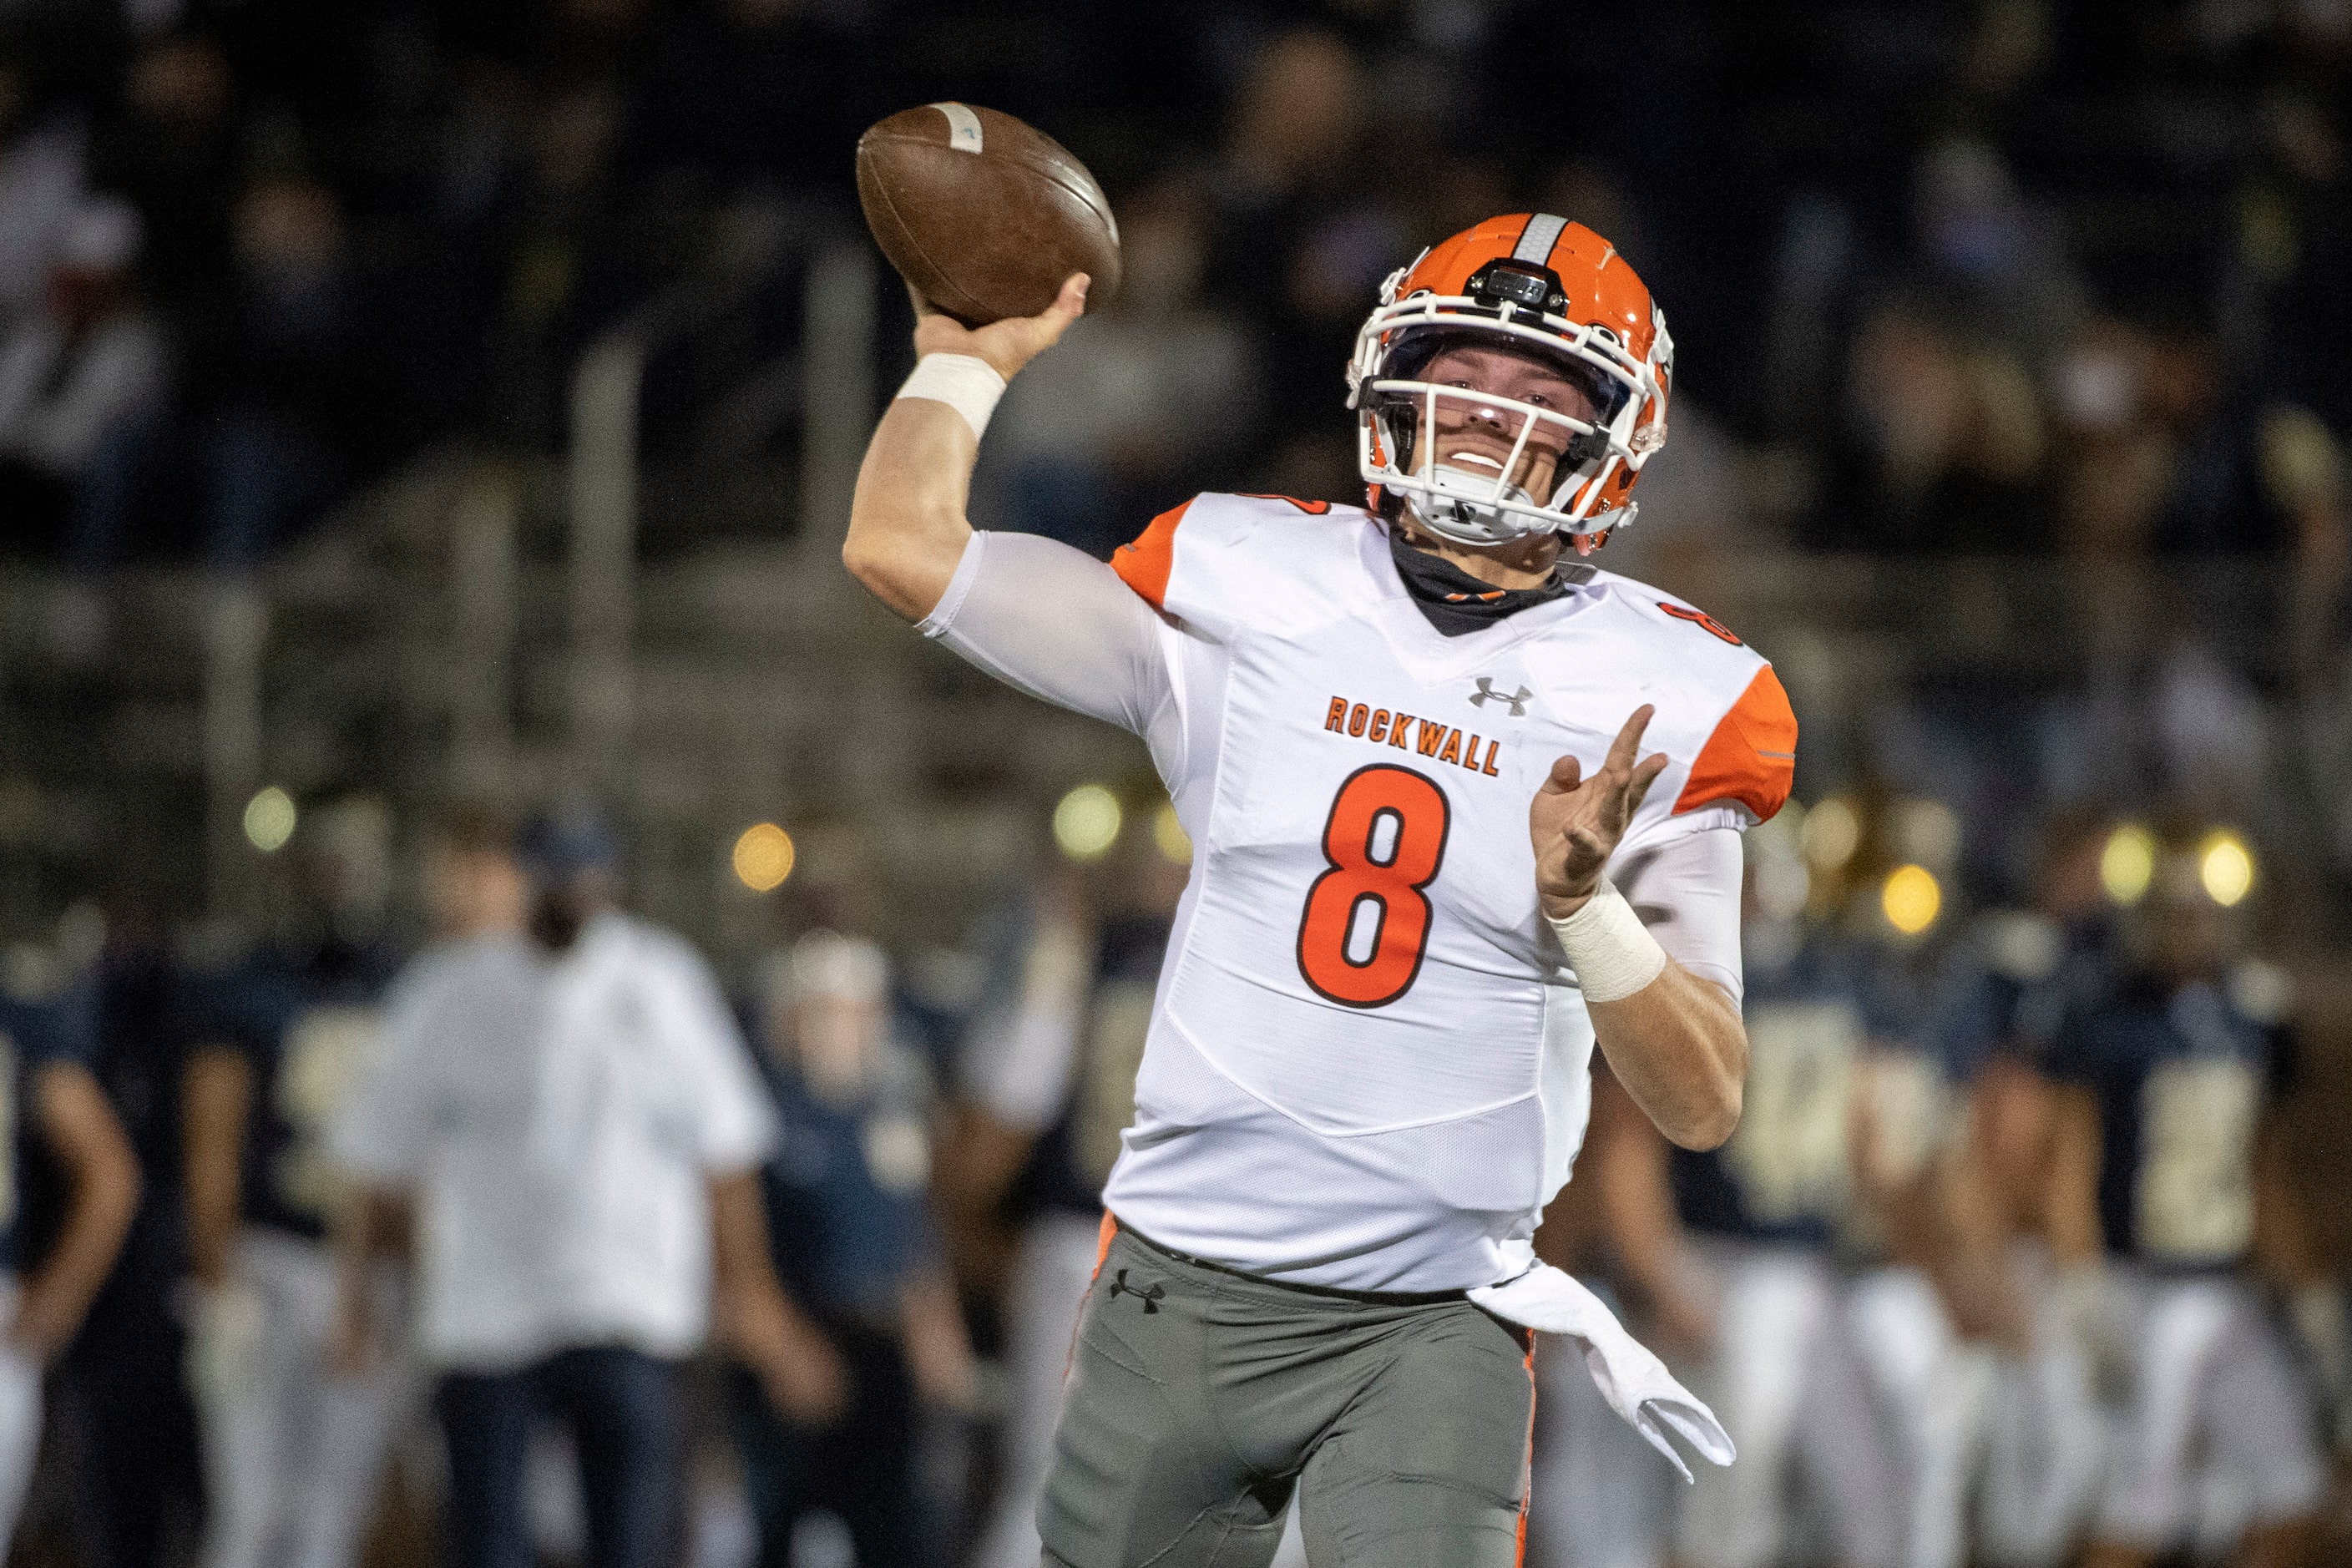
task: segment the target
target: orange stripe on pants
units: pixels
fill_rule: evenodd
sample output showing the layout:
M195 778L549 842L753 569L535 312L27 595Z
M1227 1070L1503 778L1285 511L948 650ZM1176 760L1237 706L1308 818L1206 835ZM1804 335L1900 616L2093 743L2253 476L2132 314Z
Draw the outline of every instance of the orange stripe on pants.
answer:
M1093 1287L1118 1230L1118 1225L1114 1215L1106 1208L1099 1226L1097 1250L1086 1297L1082 1299L1079 1321L1081 1324L1086 1300L1090 1299ZM1072 1340L1066 1359L1064 1380L1066 1385L1074 1363L1077 1340L1078 1325L1074 1325Z
M1537 1386L1533 1370L1536 1339L1534 1331L1528 1331L1528 1346L1524 1361L1529 1381L1530 1403L1523 1473L1523 1494L1517 1521L1515 1568L1525 1568L1528 1513L1532 1499L1532 1456Z

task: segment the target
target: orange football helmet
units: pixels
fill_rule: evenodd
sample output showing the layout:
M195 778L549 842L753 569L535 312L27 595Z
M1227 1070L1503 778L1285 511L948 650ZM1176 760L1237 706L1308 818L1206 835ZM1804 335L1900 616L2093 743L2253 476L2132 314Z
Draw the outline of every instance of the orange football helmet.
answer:
M1673 347L1662 313L1630 265L1601 236L1556 216L1521 214L1495 217L1441 243L1390 276L1360 333L1349 369L1349 405L1358 415L1360 467L1374 512L1390 519L1409 508L1418 526L1456 542L1482 546L1542 531L1560 531L1586 554L1636 516L1632 496L1643 467L1664 443ZM1591 419L1469 388L1420 380L1420 373L1443 349L1464 344L1514 350L1547 361L1584 387L1593 406ZM1493 475L1438 463L1435 441L1415 445L1416 432L1436 427L1440 399L1461 399L1475 417L1517 424L1509 459ZM1517 483L1530 437L1541 427L1567 437L1548 494L1538 498Z

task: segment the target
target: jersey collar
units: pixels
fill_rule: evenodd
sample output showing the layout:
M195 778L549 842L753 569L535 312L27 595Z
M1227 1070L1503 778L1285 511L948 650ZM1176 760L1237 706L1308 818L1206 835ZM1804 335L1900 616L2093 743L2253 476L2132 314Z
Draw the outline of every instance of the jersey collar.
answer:
M1555 580L1559 589L1517 613L1486 624L1485 636L1439 635L1402 576L1385 526L1372 520L1362 541L1358 561L1382 595L1376 619L1382 637L1408 672L1424 681L1448 679L1471 670L1492 671L1497 679L1505 679L1505 665L1525 643L1559 626L1565 619L1592 606L1601 593L1594 569L1579 563L1567 566Z
M1391 526L1389 531L1391 562L1415 607L1443 637L1454 637L1487 628L1521 611L1566 595L1577 573L1589 579L1591 568L1556 569L1549 582L1535 588L1502 589L1480 581L1437 554L1407 542L1402 529Z

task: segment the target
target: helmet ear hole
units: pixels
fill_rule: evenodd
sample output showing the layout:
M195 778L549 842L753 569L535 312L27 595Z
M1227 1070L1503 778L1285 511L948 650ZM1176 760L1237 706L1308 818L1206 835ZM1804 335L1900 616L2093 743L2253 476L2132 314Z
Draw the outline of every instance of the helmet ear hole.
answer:
M1610 437L1605 430L1597 426L1573 436L1563 449L1561 466L1564 470L1578 468L1606 457L1610 449Z
M1377 415L1380 437L1386 446L1390 461L1402 468L1410 464L1413 438L1418 427L1418 411L1408 399L1399 399L1378 408Z

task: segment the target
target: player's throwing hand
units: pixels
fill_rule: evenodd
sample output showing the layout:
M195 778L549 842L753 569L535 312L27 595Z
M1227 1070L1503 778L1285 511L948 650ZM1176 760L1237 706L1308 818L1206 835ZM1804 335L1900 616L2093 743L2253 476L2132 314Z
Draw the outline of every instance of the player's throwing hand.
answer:
M979 328L968 328L931 305L910 283L908 289L919 319L913 340L919 356L936 353L968 355L983 360L1008 382L1030 361L1052 346L1083 310L1090 279L1083 271L1066 279L1053 304L1037 316L1003 319Z
M1600 770L1585 778L1579 759L1572 754L1558 759L1530 805L1530 830L1537 859L1538 888L1545 916L1559 921L1575 913L1598 889L1603 869L1654 780L1667 767L1668 758L1663 752L1634 761L1654 709L1646 703L1630 716L1612 744Z

